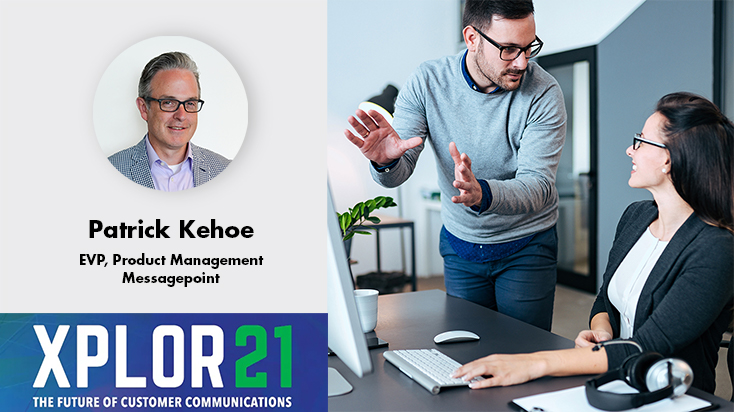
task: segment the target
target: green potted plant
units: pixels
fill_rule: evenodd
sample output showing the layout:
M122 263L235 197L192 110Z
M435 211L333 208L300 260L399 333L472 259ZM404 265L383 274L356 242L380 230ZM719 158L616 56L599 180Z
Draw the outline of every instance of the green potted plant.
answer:
M397 206L392 197L386 196L378 196L373 199L368 200L364 202L360 202L346 212L338 214L339 222L342 232L348 257L350 255L351 243L352 237L356 234L361 234L370 235L369 228L362 225L367 221L377 224L381 222L378 217L369 215L377 209L393 207Z

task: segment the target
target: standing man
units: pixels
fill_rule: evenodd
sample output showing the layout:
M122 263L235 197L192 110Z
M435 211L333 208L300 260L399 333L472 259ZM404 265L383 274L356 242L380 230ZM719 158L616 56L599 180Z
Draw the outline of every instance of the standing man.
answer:
M198 114L204 103L200 98L201 93L198 70L196 64L187 54L179 52L168 52L154 58L147 64L141 75L138 88L137 106L143 120L147 122L148 133L137 145L113 154L108 159L120 172L132 181L147 187L165 191L179 191L204 184L215 177L226 168L230 160L216 153L189 143L197 128Z
M444 259L445 286L448 294L472 301L550 331L556 279L558 196L555 186L555 176L565 137L566 116L562 93L557 82L537 64L528 60L539 52L543 44L536 35L532 0L467 0L463 17L463 36L468 49L458 54L423 63L409 79L397 98L392 126L375 111L359 111L348 120L357 135L348 130L344 134L370 160L372 177L383 186L394 187L406 181L412 173L426 139L430 142L436 155L444 225L440 237L440 252Z

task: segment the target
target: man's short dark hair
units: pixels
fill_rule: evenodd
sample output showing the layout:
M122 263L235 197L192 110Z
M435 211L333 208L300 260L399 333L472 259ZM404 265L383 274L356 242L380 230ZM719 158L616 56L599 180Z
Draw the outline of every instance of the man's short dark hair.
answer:
M482 30L488 29L495 15L505 19L522 19L534 13L534 9L532 0L466 0L462 21L462 29L468 26L474 26Z
M199 95L201 94L201 90L199 82L199 75L197 65L186 53L176 51L164 53L150 60L143 70L139 81L138 92L138 97L145 98L150 98L151 90L151 82L154 75L160 71L177 69L188 70L195 76Z

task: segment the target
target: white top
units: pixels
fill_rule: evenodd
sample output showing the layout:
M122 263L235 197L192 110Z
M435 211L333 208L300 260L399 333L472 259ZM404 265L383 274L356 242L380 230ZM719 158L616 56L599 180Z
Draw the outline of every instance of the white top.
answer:
M608 296L612 304L620 313L620 337L624 339L632 338L636 310L640 295L650 273L668 243L655 238L648 228L628 253L615 272L610 282L608 290Z

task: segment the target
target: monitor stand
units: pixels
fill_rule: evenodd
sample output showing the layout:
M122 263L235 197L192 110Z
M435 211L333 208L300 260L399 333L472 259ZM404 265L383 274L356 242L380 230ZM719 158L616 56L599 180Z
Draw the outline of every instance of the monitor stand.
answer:
M328 397L339 396L351 392L353 388L349 383L335 368L329 367L328 370Z
M388 343L385 341L379 338L374 331L365 334L366 341L368 348L368 349L372 349L382 347L387 347Z
M351 384L335 369L329 366L328 371L328 397L343 395L351 392L353 388ZM372 331L365 334L368 349L370 349L389 346L387 342L377 337L376 332ZM330 356L334 354L330 349L329 354Z
M365 333L365 337L368 348L368 350L371 349L383 347L387 347L389 343L378 337L374 331ZM331 356L336 354L330 349L328 349L328 355Z

